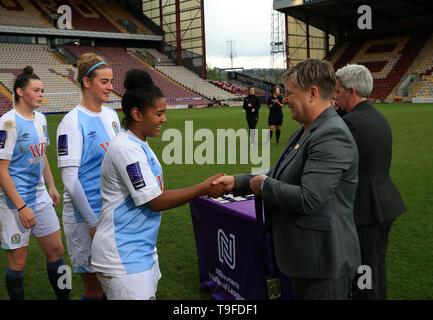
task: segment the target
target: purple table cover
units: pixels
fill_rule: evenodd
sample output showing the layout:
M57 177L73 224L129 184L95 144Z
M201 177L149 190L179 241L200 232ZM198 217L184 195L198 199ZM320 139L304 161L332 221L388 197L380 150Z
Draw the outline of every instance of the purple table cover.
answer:
M264 269L264 262L260 255L258 243L254 200L249 200L225 203L219 203L213 200L200 197L190 202L190 206L196 243L199 269L199 276L202 288L206 288L216 300L268 300L268 294ZM291 282L289 278L281 274L281 299L294 299Z

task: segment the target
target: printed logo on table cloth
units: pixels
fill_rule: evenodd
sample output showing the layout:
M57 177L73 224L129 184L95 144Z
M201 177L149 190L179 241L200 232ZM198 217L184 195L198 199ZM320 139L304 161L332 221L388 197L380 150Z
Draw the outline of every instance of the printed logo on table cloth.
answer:
M136 162L127 166L126 169L132 184L133 185L135 190L141 189L142 188L146 186L144 179L142 175L141 170L139 163L140 162Z
M222 229L219 229L217 234L218 252L218 257L220 262L223 263L225 262L232 270L235 268L236 259L235 258L235 237L233 234L229 234L230 239L228 238Z
M67 135L60 135L58 139L58 155L60 156L64 156L68 155L68 139Z
M4 149L7 136L7 131L1 130L0 131L0 149Z
M21 239L19 234L14 234L13 236L12 234L11 240L11 244L19 244Z
M118 124L114 121L112 123L113 130L116 132L114 133L118 133L119 132L119 128Z

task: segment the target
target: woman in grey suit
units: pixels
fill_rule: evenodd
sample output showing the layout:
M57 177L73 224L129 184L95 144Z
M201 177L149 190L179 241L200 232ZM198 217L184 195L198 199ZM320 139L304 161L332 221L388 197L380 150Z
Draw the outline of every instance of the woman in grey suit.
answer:
M331 98L336 82L332 66L329 62L312 59L307 59L288 70L283 77L286 89L284 100L291 110L291 117L302 125L291 136L283 153L274 167L265 175L254 176L246 174L219 177L214 183L222 183L236 195L253 193L262 197L265 210L270 214L272 222L272 234L277 265L280 271L292 278L296 299L349 299L351 282L360 264L360 251L353 213L353 207L357 185L358 153L355 142L348 128L331 105Z

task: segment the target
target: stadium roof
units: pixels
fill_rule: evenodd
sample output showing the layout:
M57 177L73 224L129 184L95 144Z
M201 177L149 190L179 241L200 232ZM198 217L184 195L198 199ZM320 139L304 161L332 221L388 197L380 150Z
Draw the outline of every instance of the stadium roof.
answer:
M355 37L390 36L389 35L429 32L433 31L433 1L429 0L345 0L274 0L274 9L287 14L297 19L308 23L313 26L337 36L341 36L350 38ZM372 30L362 30L358 28L358 19L363 15L358 13L358 8L362 5L367 5L371 7L372 13Z

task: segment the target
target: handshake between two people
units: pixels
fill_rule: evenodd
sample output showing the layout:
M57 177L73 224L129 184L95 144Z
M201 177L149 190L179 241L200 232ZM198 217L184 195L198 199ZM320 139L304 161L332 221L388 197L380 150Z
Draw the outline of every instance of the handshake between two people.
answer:
M222 195L230 193L234 189L235 185L235 180L234 176L222 174L218 174L205 180L203 183L205 187L205 191L204 194L209 197L216 198L220 197ZM252 178L249 183L251 189L255 195L261 195L261 186L263 179L267 176L263 175L259 175Z

